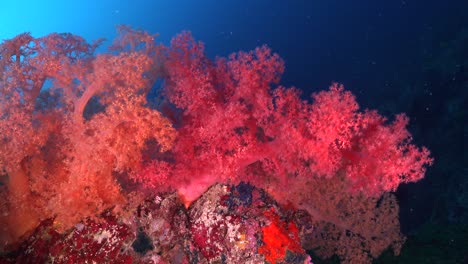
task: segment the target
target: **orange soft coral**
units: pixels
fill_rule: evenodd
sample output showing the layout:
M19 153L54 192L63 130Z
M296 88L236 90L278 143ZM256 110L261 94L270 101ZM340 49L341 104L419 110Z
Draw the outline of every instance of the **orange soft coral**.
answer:
M141 34L137 31L127 31L118 41L113 53L93 55L97 44L87 44L84 39L70 34L52 34L36 39L27 34L21 35L0 45L0 132L2 136L0 147L0 168L7 177L8 202L2 204L0 220L3 229L2 244L10 243L43 219L55 217L58 227L68 228L82 218L99 213L105 208L117 206L125 200L121 192L121 187L114 176L116 173L131 177L143 168L143 150L148 141L156 141L161 152L170 149L175 137L175 132L170 122L147 104L146 96L155 80L145 76L150 73L154 76L158 75L157 47L150 45L146 34Z

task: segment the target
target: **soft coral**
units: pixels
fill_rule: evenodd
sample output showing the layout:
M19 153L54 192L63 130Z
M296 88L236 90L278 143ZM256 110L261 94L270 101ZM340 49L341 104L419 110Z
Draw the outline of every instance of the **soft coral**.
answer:
M178 137L172 150L174 155L172 184L189 199L194 199L214 182L230 182L249 181L268 190L277 200L308 210L319 226L330 227L329 239L320 240L325 256L337 251L342 259L369 262L369 252L375 257L391 244L397 253L403 240L399 232L398 207L393 196L384 193L393 191L402 183L416 181L422 178L428 165L433 164L428 149L419 148L412 144L410 134L406 128L408 120L404 115L397 115L394 122L389 122L375 111L367 110L361 111L352 93L334 82L328 90L312 94L312 103L301 99L299 90L293 88L275 87L283 70L284 62L266 46L250 52L241 52L212 62L203 54L203 44L194 41L187 32L175 38L168 50L165 67L167 74L163 90L173 113L178 114ZM371 225L372 231L365 228Z
M67 228L81 218L93 215L108 207L119 205L124 199L119 185L114 177L115 173L134 175L142 168L142 149L149 140L156 140L162 152L170 148L175 136L171 123L156 110L149 107L145 98L155 80L145 77L150 72L156 76L157 48L147 44L147 35L131 31L119 40L120 50L107 54L93 55L97 45L87 44L82 38L68 34L53 34L40 38L33 38L27 33L0 45L1 56L0 101L0 130L4 143L0 148L0 167L8 176L8 202L3 205L7 214L1 216L0 222L4 223L2 233L11 235L1 238L3 243L11 242L43 218L55 217L55 223L62 228ZM126 45L127 41L138 45Z
M432 161L426 148L419 149L410 143L410 133L406 130L407 118L403 115L398 115L393 123L387 124L386 119L374 111L361 112L354 96L341 85L333 84L329 90L313 94L312 104L300 99L298 90L279 87L272 89L271 85L278 82L284 66L281 59L264 46L253 51L234 54L227 59L219 59L214 63L204 56L202 44L195 42L187 32L174 39L168 53L166 68L168 75L164 90L169 101L182 110L182 119L175 151L177 174L195 184L198 178L216 177L220 180L238 180L249 165L260 161L269 174L274 174L284 184L294 175L307 173L330 178L345 169L350 188L362 191L369 195L379 195L387 191L393 191L400 183L419 180L424 174L426 166ZM258 175L253 181L264 182L265 176Z

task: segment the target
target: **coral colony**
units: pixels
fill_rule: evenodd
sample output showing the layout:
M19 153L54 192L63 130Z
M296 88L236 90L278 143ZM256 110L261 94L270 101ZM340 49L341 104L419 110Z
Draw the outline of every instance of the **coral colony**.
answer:
M302 99L299 90L278 85L285 63L266 46L212 60L205 56L203 44L194 40L188 31L176 36L168 47L157 42L153 35L121 25L117 38L107 53L95 54L99 42L88 44L80 37L69 34L51 34L37 39L24 33L0 44L0 229L0 262L5 263L265 263L312 263L307 250L322 258L339 257L343 263L369 263L390 247L397 255L405 239L400 232L397 201L392 193L400 184L421 180L432 161L428 150L413 145L407 128L408 119L403 113L389 120L372 110L360 110L354 95L335 82L328 90L314 93L309 101Z

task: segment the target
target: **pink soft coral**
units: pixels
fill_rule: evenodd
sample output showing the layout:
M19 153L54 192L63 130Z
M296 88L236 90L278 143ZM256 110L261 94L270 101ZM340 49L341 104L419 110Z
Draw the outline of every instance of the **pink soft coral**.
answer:
M268 178L264 175L274 175L283 183L293 179L294 175L306 173L331 178L341 170L346 171L346 178L351 189L359 190L369 195L376 195L395 190L400 183L416 181L423 177L426 165L432 162L427 149L419 149L410 143L410 133L406 130L407 118L403 115L398 115L393 123L387 124L386 120L374 111L360 111L354 96L340 85L334 83L329 90L314 94L312 105L300 99L298 90L279 87L272 90L271 85L277 83L284 67L282 60L265 46L248 53L242 52L232 55L227 59L218 59L215 64L203 55L203 45L194 41L188 33L184 33L173 40L165 67L168 73L167 83L164 90L170 102L182 110L179 137L175 146L176 168L177 174L189 185L205 177L236 181L245 176L244 169L256 163L261 163L265 171L251 180L262 183Z
M399 232L398 207L394 197L385 193L395 190L401 183L417 181L423 177L427 166L432 163L428 149L415 147L406 128L408 117L398 114L393 122L389 122L375 111L360 111L354 96L341 85L333 83L329 90L313 94L311 103L301 99L299 90L293 88L273 87L278 81L284 67L283 61L265 46L250 52L242 52L212 62L203 54L203 45L194 41L187 32L175 38L167 52L165 68L167 75L163 92L168 99L166 113L171 114L178 123L178 137L173 149L174 171L171 182L189 201L194 199L214 182L230 182L249 181L268 190L278 200L307 210L319 226L333 230L327 239L314 241L322 247L323 257L336 253L345 261L370 262L368 252L375 257L391 245L397 254L404 239Z
M411 136L407 129L408 119L404 114L397 115L394 121L390 123L375 111L369 111L359 112L359 107L352 94L339 85L333 84L329 91L314 94L309 127L315 139L311 141L312 149L319 153L314 160L316 165L315 171L331 177L340 169L345 170L350 187L370 195L378 196L385 192L395 191L399 184L420 180L425 174L426 166L432 164L432 160L429 156L429 151L425 148L418 148L410 143Z

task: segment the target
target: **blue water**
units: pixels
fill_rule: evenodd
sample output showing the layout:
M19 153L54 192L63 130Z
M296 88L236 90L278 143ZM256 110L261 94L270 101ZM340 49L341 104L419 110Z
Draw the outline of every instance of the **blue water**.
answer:
M238 50L249 50L266 43L285 59L287 67L283 83L312 91L326 88L332 81L339 81L358 92L367 89L374 89L385 84L400 68L417 63L417 58L423 50L429 48L432 35L437 32L455 30L463 21L463 15L468 8L466 2L461 0L441 1L341 1L337 0L317 1L291 1L269 0L243 1L210 0L196 1L185 0L179 1L145 0L120 1L104 0L63 1L55 0L30 1L13 1L3 0L0 9L0 39L10 38L27 30L37 37L53 32L70 32L84 37L90 41L103 37L109 39L115 37L115 24L126 24L152 32L160 32L160 40L167 43L173 35L183 30L190 30L196 38L203 41L210 56L225 55Z

